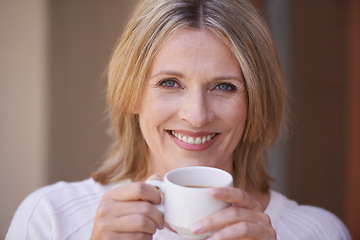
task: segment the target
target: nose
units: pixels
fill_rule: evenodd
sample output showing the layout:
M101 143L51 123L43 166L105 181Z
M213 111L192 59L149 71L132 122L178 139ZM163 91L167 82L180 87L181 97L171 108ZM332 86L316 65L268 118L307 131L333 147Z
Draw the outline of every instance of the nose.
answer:
M179 117L183 120L189 123L192 127L199 128L204 126L209 123L213 121L215 116L212 110L211 101L207 95L207 93L200 89L196 90L189 91L189 92L183 96L183 100L179 112Z

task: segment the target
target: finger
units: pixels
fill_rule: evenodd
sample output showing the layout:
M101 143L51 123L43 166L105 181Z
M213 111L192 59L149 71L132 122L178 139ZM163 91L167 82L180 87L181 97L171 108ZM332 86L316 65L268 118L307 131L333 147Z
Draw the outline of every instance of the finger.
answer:
M117 210L116 217L120 217L126 215L130 215L135 213L144 215L146 216L153 221L158 229L163 229L164 227L164 218L162 213L152 204L146 201L138 201L134 202L132 201L130 202L123 202L118 205Z
M110 227L114 232L121 233L132 233L139 232L149 234L154 234L156 231L157 227L154 221L151 220L151 219L144 215L140 214L130 214L132 215L127 215L119 217L113 220Z
M224 188L214 188L210 189L210 195L216 199L230 203L237 206L261 211L261 207L259 203L253 200L248 193L238 188L231 187L228 187Z
M162 176L158 173L154 173L154 174L150 176L147 180L147 181L150 180L160 180L161 181L162 180Z
M123 231L127 232L132 229L136 229L140 232L142 231L146 233L152 233L158 229L163 229L164 225L164 220L163 215L154 205L149 202L145 201L129 201L123 202L109 201L99 205L96 216L94 226L94 234L112 233L116 232L118 233ZM140 221L134 218L134 214L135 216L139 215ZM147 223L144 223L146 219Z
M116 240L120 239L124 239L139 240L152 240L152 234L140 233L120 233L122 234L118 234Z
M263 223L265 226L268 222L268 218L267 215L261 212L256 211L249 209L237 207L228 207L213 214L203 219L198 223L194 225L192 229L194 233L198 234L224 228L227 226L234 224L238 222L242 222Z
M159 229L162 229L164 225L164 220L163 215L151 202L147 201L135 200L121 201L117 200L113 200L114 193L108 193L108 196L102 197L104 198L99 205L97 210L97 214L100 219L105 218L114 218L119 217L125 215L129 215L137 213L145 215L154 221ZM116 191L120 191L122 189L116 189ZM158 190L154 189L154 191L159 192ZM130 197L127 198L130 199Z
M242 238L249 239L264 239L275 240L276 238L276 233L274 229L270 226L265 226L261 224L255 223L244 222L240 222L238 223L237 223L222 229L219 231L213 234L209 239L214 240L227 240L244 239Z
M122 239L143 240L152 240L152 234L142 233L116 233L112 232L111 234L106 234L106 236L102 236L95 239L111 239L115 240Z
M157 204L161 202L161 194L159 190L152 186L148 184L141 182L137 182L133 183L127 184L114 189L107 192L103 195L103 200L112 200L120 202L123 201L134 201L139 200L148 201L154 204Z
M162 181L162 177L159 173L155 173L147 179L146 182L148 181L155 180ZM163 194L159 188L160 187L155 186L151 184L149 184L158 190L160 191L160 196L161 200L160 203L157 204L162 204L163 202L164 197Z

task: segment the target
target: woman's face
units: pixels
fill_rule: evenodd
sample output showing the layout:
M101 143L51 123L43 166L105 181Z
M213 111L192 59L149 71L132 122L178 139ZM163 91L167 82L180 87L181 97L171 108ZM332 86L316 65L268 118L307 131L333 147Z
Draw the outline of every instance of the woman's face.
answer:
M232 172L232 160L233 152L242 136L247 116L247 101L243 78L240 66L227 46L209 30L185 29L178 31L160 48L153 61L145 82L143 97L135 111L139 116L139 122L144 137L149 147L149 154L148 158L150 173L157 172L163 174L175 168L187 166L198 165L217 167Z

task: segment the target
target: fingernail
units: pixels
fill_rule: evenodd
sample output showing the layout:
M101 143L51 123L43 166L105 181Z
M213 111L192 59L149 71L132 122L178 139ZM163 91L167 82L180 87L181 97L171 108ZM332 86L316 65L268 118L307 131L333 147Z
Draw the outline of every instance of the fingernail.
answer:
M211 193L215 196L221 196L222 192L221 190L217 188L213 188L212 190L211 188Z
M203 227L201 223L198 223L194 225L191 229L192 232L195 233L200 233L202 229L202 227Z
M147 180L162 180L162 176L158 173L154 173L154 174L150 176Z

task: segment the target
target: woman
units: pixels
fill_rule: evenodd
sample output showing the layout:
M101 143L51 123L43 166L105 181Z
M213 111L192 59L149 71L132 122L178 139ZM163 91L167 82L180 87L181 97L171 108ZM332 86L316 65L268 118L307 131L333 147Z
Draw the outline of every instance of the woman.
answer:
M7 239L163 239L184 239L172 231L154 205L161 203L161 194L158 189L145 183L146 179L161 179L166 172L179 167L197 165L209 166L223 169L233 174L235 187L210 189L214 198L231 203L231 206L208 217L193 226L192 232L199 233L216 230L210 239L350 239L349 233L339 219L327 211L314 207L302 206L269 189L270 177L265 168L263 159L266 152L276 139L284 114L286 94L278 58L270 33L251 2L246 0L142 0L138 5L112 55L107 71L108 87L107 95L110 119L115 138L111 153L91 179L77 183L59 183L39 190L28 197L18 209L8 233ZM18 229L24 230L21 234Z

